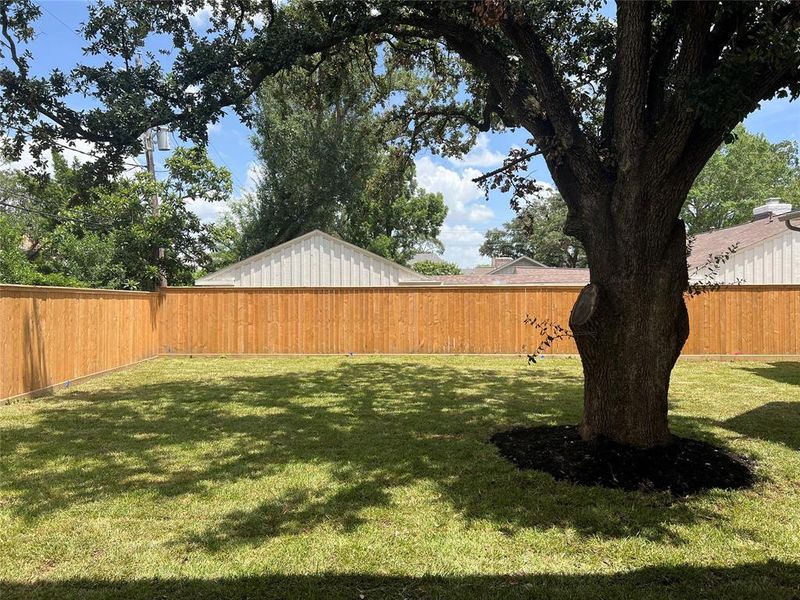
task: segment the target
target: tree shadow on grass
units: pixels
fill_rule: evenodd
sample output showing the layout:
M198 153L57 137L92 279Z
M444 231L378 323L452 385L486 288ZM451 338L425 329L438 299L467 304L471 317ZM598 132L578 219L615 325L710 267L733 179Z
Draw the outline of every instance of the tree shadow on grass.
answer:
M794 450L800 450L800 389L793 400L778 399L764 403L740 414L722 421L706 418L672 418L683 423L686 428L694 430L695 435L702 436L707 426L721 427L746 437L782 444ZM773 381L780 384L800 386L800 362L782 362L763 363L756 366L741 366L741 370Z
M342 362L337 367L269 375L237 375L234 361L225 379L182 380L179 368L173 380L95 391L77 390L38 410L33 423L5 428L3 458L10 465L0 487L14 499L9 509L24 518L33 519L52 512L104 498L138 492L165 499L203 492L217 485L278 475L299 464L324 467L331 481L324 489L305 487L284 490L275 499L232 511L207 528L175 543L214 550L237 545L256 544L270 537L301 532L324 522L346 532L360 526L364 509L392 505L392 490L420 482L432 483L441 498L465 519L490 519L500 527L529 528L569 527L583 534L611 537L639 536L681 543L672 526L714 517L694 502L569 485L537 472L519 473L486 442L493 432L518 424L577 423L580 414L582 382L573 373L556 369L518 374L481 369L425 365L413 362Z
M584 600L602 598L606 600L650 600L666 598L683 599L738 600L742 598L768 598L775 600L795 598L800 585L800 566L792 563L773 561L764 563L750 563L724 568L712 568L683 565L644 568L615 574L555 575L419 576L382 576L357 574L273 575L244 576L221 579L146 579L133 581L82 579L30 583L0 582L0 595L4 600L29 599L68 599L97 600L114 598L149 600L153 598L226 600L251 598L333 599L428 598L513 599Z
M800 386L800 362L796 361L778 361L776 362L764 363L754 367L744 367L743 370L779 383Z
M800 450L800 402L778 401L772 401L719 423L722 427L749 437L756 438L771 442L781 443L794 450Z

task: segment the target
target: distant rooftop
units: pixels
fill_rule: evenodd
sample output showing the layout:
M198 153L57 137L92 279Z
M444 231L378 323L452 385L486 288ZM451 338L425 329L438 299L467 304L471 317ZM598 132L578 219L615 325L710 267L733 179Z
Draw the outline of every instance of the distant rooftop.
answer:
M443 263L444 261L440 255L433 253L418 253L411 258L408 262L409 265L413 265L420 262L426 262L426 261L438 263Z
M778 218L774 217L761 218L748 223L699 234L694 238L691 255L688 260L689 268L702 267L708 260L710 256L718 256L726 252L729 247L738 244L737 251L773 236L783 233L787 230L785 223Z
M494 275L483 273L474 273L462 275L449 275L431 276L430 279L441 282L446 285L527 285L531 284L584 285L589 284L589 270L578 268L531 268L512 274L498 274Z

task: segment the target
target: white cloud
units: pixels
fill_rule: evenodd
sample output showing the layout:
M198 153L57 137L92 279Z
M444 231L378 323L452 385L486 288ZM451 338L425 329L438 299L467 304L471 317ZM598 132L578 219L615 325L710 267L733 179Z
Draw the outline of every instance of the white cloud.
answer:
M255 13L252 17L253 26L257 29L263 28L266 22L264 13Z
M197 215L203 223L209 223L216 222L220 215L225 209L225 203L222 201L212 202L201 199L191 199L186 201L186 207Z
M470 222L485 222L493 218L494 218L494 213L490 207L486 204L478 204L469 208L467 215Z
M461 174L443 165L434 163L432 159L428 156L415 160L417 179L418 183L428 191L442 193L448 209L448 221L479 223L488 221L494 217L494 211L487 205L483 192L472 180L482 173L474 168L465 168Z
M485 168L499 166L505 157L503 153L492 150L489 146L490 136L484 133L479 133L476 139L476 143L467 154L459 158L448 158L450 162L457 166Z
M484 234L470 226L461 224L453 225L445 223L442 228L439 237L445 247L443 257L447 260L456 263L463 268L474 267L482 261L478 249L484 240Z
M221 215L225 213L228 207L226 202L222 201L211 202L203 199L187 200L186 206L191 210L204 222L208 223L218 221ZM251 161L248 166L243 187L236 186L234 190L233 199L240 199L244 194L254 192L262 173L262 168L258 163Z
M248 164L244 186L241 193L249 193L254 192L262 177L263 173L263 167L255 161L248 162Z
M191 26L198 32L209 26L214 9L210 4L206 3L199 9L194 12L190 12L188 7L184 4L182 8L183 13L188 16ZM263 28L266 22L266 17L264 12L257 12L248 16L254 29L259 29ZM229 26L233 26L236 20L229 16L227 19ZM275 3L278 7L286 4L285 0L281 0Z
M187 15L193 28L198 29L207 25L209 22L212 15L212 8L209 4L205 4L202 8L192 13L188 9L185 5L182 7L182 11Z
M79 165L95 161L96 146L91 142L79 139L72 142L64 140L56 140L58 144L58 150L62 156L70 165L77 160ZM35 161L29 150L26 148L18 161L5 164L2 167L14 170L23 170L34 167ZM130 176L142 169L133 165L140 163L135 157L126 157L125 162L128 167L123 171L122 176ZM53 164L51 151L47 150L43 154L47 172L53 175Z
M65 143L61 150L63 157L70 163L76 161L81 164L93 161L94 160L92 156L96 150L96 149L93 143L80 139L70 143Z

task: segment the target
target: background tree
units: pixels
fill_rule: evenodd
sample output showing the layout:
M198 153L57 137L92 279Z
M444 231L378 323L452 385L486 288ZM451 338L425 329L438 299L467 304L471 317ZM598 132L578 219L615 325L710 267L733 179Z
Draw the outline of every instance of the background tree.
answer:
M349 47L326 60L317 56L305 58L297 67L280 73L263 83L257 95L253 140L262 172L255 194L239 202L232 210L233 222L242 232L239 248L239 257L252 255L315 229L320 229L402 264L417 252L421 244L436 238L447 213L441 194L432 194L418 188L414 179L415 169L413 161L401 148L390 146L397 135L397 125L378 114L374 107L383 100L389 73L375 74L374 49L365 56L362 48L354 49Z
M482 256L495 257L505 256L515 258L522 256L528 256L548 266L573 268L587 266L585 251L579 241L563 231L567 215L566 206L559 194L545 194L532 200L521 209L513 220L504 224L502 228L489 229L485 235L485 240L479 250Z
M735 138L724 144L717 150L703 169L690 190L681 214L690 235L752 221L752 210L763 203L767 198L776 197L796 206L800 203L800 159L797 142L788 140L774 144L769 142L762 134L755 135L747 131L743 125L738 125L734 131Z
M433 276L436 275L460 275L462 272L459 266L455 263L444 261L434 261L427 260L417 262L412 265L413 270L423 275Z
M4 217L9 226L3 244L16 246L17 252L8 251L17 267L3 271L3 281L9 283L29 283L122 289L153 289L158 283L160 269L174 286L193 284L193 272L207 263L212 240L207 229L186 205L188 199L222 200L231 193L231 178L227 170L216 167L202 150L179 148L166 161L167 179L155 182L148 173L140 172L130 177L118 177L88 188L83 187L83 167L76 163L69 165L59 153L53 154L53 175L43 178L34 178L21 173L13 174L18 183L18 192L13 201L6 203ZM148 199L155 193L160 197L159 215L152 216ZM159 262L154 261L151 250L158 246L166 248L164 258ZM19 254L26 261L24 266L19 264Z
M22 227L12 216L0 211L0 282L27 285L51 285L68 287L81 285L81 282L59 273L47 274L39 272L29 260L24 249L27 241Z
M441 194L428 192L418 187L414 177L415 169L413 161L402 151L395 149L383 154L367 182L364 190L345 213L341 229L344 239L394 261L403 264L423 249L431 245L441 249L442 245L437 239L448 210Z
M506 177L507 189L522 189L519 167L536 152L542 155L568 209L565 230L584 244L592 281L578 300L570 321L584 368L584 410L580 432L586 441L604 438L641 447L669 444L667 402L670 374L688 335L686 229L679 215L694 180L730 131L765 99L800 95L800 6L795 2L617 2L615 20L606 19L595 0L558 2L480 1L301 2L278 6L269 1L209 0L213 16L208 30L196 33L186 13L201 8L201 0L179 3L110 2L94 4L82 32L93 60L69 70L34 76L23 47L33 34L31 23L40 11L30 0L4 1L0 7L5 67L0 73L0 127L17 132L3 141L6 154L19 155L26 143L34 154L59 139L88 138L110 157L141 147L137 136L150 125L171 124L186 137L205 142L207 122L217 120L228 105L246 120L251 116L248 100L264 80L307 57L355 42L381 47L386 64L407 63L433 83L398 99L409 126L410 146L426 142L435 151L463 153L475 131L514 126L530 132L532 145L513 151L496 177ZM170 44L173 61L134 61L145 42ZM96 104L77 109L68 102L73 93L85 94Z

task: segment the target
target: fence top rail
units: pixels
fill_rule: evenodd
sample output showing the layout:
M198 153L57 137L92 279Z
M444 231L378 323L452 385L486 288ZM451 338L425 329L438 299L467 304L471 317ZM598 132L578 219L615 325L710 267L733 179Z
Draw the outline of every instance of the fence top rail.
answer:
M157 295L159 292L94 288L67 287L59 286L43 286L10 284L0 283L0 292L25 292L62 294L66 293L100 295L133 295L148 296Z
M82 288L74 287L25 285L0 283L0 292L18 292L103 295L128 295L151 296L167 293L171 294L200 293L214 292L219 293L228 293L313 292L317 291L366 292L376 290L397 292L432 291L444 291L451 292L456 290L483 291L519 290L544 291L554 290L561 291L580 291L584 285L555 283L547 284L445 285L355 286L290 286L256 287L234 286L184 286L168 287L155 291L141 291L98 288ZM776 291L781 290L800 291L800 284L743 284L739 285L721 285L708 293L718 290L743 292L756 291Z
M367 292L377 290L391 292L438 291L450 292L459 290L484 291L517 289L528 289L542 291L552 290L565 291L578 291L584 287L582 284L549 284L473 285L416 285L370 286L280 286L258 287L236 286L198 286L172 287L162 288L165 293L220 292L220 293L231 292L258 293L281 292L311 292L320 291Z
M517 289L526 289L538 291L556 290L561 291L581 290L585 286L580 284L550 283L541 284L524 284L468 285L462 284L440 285L417 285L371 286L274 286L260 287L238 286L169 286L160 290L166 293L220 292L232 292L265 293L277 291L301 291L306 292L321 291L368 291L372 290L395 291L413 291L417 290L432 291L438 290L449 291L460 290L483 291ZM741 292L771 290L781 290L800 291L800 284L730 284L717 286L713 289L709 289L708 293L718 290L736 290Z

